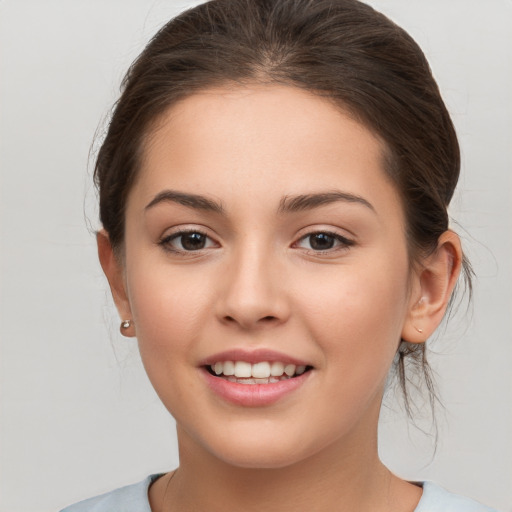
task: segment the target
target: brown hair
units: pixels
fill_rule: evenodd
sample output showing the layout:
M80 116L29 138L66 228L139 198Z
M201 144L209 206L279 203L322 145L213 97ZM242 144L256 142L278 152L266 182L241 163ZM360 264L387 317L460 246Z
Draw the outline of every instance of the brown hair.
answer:
M145 137L159 116L179 100L210 87L227 83L270 83L292 85L326 97L343 107L386 142L386 171L401 194L407 225L409 248L412 262L435 250L440 235L449 228L447 208L459 177L460 156L458 143L454 128L426 59L420 48L406 32L373 8L356 0L212 0L184 12L166 24L153 38L129 69L122 83L122 94L115 107L106 137L98 153L95 174L100 200L100 218L115 250L122 248L124 232L124 213L127 196L138 173ZM402 340L396 358L399 377L408 411L406 360L421 368L432 397L432 384L423 344L414 345ZM466 278L470 278L470 266L465 262Z

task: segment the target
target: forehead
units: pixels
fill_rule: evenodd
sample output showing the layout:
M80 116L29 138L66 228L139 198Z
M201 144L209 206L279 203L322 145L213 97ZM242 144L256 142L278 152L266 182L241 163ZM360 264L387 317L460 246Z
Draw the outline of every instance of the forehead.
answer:
M137 184L139 193L148 199L164 188L182 189L221 196L224 201L231 195L271 199L273 191L289 194L299 194L335 188L359 194L378 195L384 184L397 199L393 187L384 170L385 145L376 135L331 101L295 87L271 85L255 85L244 87L227 87L211 89L193 95L172 106L158 121L146 141L140 175Z

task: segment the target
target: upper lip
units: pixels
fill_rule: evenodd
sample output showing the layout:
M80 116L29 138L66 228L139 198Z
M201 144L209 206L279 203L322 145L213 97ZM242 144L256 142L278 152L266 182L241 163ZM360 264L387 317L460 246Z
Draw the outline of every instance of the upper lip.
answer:
M212 365L218 362L231 361L242 361L253 364L266 361L267 362L279 362L287 364L293 364L297 366L311 366L308 362L286 354L269 349L260 348L260 349L251 350L243 349L233 349L217 353L206 358L200 362L200 366L205 366Z

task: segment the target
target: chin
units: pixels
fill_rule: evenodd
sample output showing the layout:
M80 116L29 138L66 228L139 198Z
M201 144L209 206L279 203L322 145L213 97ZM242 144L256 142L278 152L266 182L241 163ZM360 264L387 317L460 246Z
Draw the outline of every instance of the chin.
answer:
M274 450L269 450L264 452L253 450L251 453L248 449L245 453L237 452L222 452L220 457L225 463L235 467L246 469L280 469L291 466L303 460L302 454L286 452L279 453Z
M237 436L231 431L224 439L203 443L203 447L215 457L232 466L249 469L278 469L292 466L312 456L322 450L324 446L317 446L318 443L311 443L302 437L295 436L291 433L285 432L278 433L274 431L266 432L263 428L258 432L246 431L247 435Z

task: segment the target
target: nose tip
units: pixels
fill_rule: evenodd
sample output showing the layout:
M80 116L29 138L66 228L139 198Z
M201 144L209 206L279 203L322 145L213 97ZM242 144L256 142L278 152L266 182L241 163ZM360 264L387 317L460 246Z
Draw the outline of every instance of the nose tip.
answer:
M286 321L288 314L284 301L279 300L277 296L271 296L267 293L257 292L253 291L250 295L249 300L242 296L243 291L239 289L235 293L231 294L229 300L225 301L222 307L221 317L223 322L227 324L236 325L244 329L262 328L274 326Z
M217 303L217 313L223 324L235 325L243 329L254 329L275 326L285 322L289 316L289 304L283 280L277 278L277 267L254 257L249 261L231 266L231 271L224 276L222 290Z

